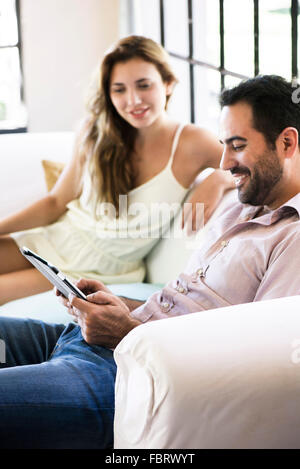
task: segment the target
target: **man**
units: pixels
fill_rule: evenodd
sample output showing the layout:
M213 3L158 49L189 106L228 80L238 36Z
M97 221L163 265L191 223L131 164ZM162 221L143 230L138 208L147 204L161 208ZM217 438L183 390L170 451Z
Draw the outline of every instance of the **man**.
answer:
M7 344L7 365L0 372L0 447L103 448L112 444L113 409L115 367L112 350L129 331L143 322L229 305L299 294L298 267L300 263L300 153L298 136L300 131L300 109L292 100L293 87L279 77L267 76L251 79L221 94L221 140L225 148L220 167L233 173L241 203L233 203L211 230L207 245L194 253L185 272L142 305L129 299L115 297L101 284L95 281L81 280L77 285L88 295L88 302L74 297L62 301L76 318L78 325L71 324L65 329L60 325L48 325L38 321L11 320L3 318L0 322L0 336Z

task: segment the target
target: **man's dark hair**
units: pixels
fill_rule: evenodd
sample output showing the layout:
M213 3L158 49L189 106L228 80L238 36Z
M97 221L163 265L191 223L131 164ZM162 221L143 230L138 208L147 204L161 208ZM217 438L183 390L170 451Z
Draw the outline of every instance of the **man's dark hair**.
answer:
M267 143L274 149L276 140L279 134L287 127L292 127L297 128L300 140L300 105L296 103L292 95L298 90L292 84L280 76L272 75L262 75L243 81L235 87L231 89L226 89L221 93L220 100L221 107L233 105L239 102L246 102L251 106L253 115L253 127L264 135Z

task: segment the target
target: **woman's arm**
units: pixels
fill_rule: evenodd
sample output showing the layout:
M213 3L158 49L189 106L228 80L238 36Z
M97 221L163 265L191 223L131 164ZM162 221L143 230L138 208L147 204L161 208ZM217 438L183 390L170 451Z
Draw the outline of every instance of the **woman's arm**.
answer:
M173 166L174 173L183 186L189 187L193 183L200 172L207 168L219 168L220 163L223 151L223 147L214 134L193 124L189 124L184 128L179 142L177 154Z
M219 204L227 190L235 188L235 185L231 173L216 169L208 176L204 180L199 182L195 182L194 187L191 194L186 201L184 205L184 209L182 213L182 228L186 226L189 234L190 232L199 230L210 218ZM200 216L197 216L197 206L201 211ZM201 206L198 204L204 204Z
M196 223L202 218L196 216L196 211L197 203L202 203L204 211L204 219L202 219L202 224L207 222L221 201L226 191L235 188L234 180L230 172L219 169L215 169L204 181L196 182L200 172L207 168L219 168L223 147L214 135L210 132L195 125L191 124L184 128L179 156L174 165L174 172L177 168L177 174L181 178L180 182L187 187L194 185L193 191L187 202L186 209L183 213L182 222L182 226L189 224L188 230L201 228Z
M77 150L76 142L73 156L62 173L59 179L49 194L41 199L22 210L5 218L0 221L0 235L8 234L14 232L45 225L55 222L66 210L66 205L80 195L81 191L81 182L84 159Z

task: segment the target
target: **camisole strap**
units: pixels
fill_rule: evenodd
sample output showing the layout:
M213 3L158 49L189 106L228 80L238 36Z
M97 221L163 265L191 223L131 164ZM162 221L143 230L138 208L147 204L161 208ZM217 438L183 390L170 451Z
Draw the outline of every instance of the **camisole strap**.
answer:
M171 150L171 154L168 162L166 168L171 168L173 161L174 155L176 151L179 139L182 131L185 126L185 124L179 124L176 130L173 141Z

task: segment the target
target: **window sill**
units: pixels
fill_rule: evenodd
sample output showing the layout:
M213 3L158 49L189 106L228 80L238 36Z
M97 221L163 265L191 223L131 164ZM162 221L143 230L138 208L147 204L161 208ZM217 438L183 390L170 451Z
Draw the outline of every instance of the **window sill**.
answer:
M27 127L9 128L1 128L0 126L0 134L18 133L24 133L28 131Z

